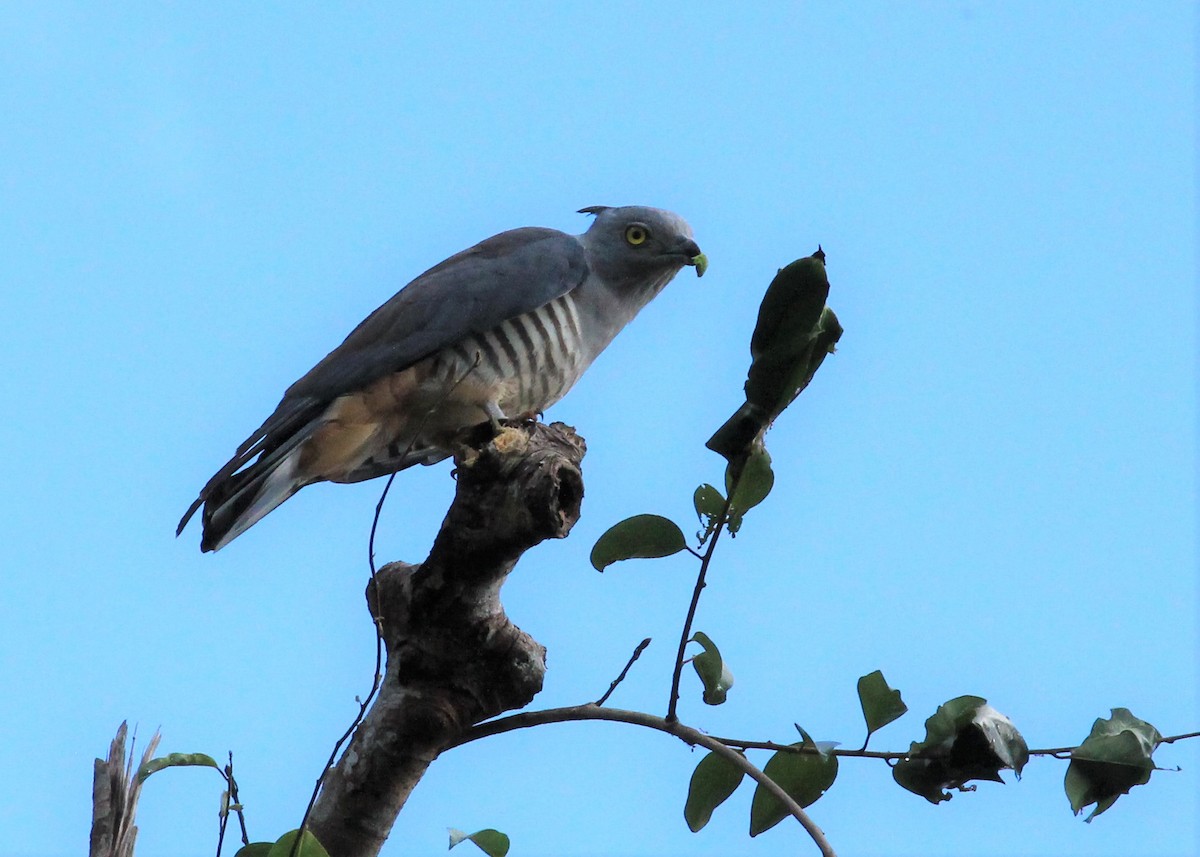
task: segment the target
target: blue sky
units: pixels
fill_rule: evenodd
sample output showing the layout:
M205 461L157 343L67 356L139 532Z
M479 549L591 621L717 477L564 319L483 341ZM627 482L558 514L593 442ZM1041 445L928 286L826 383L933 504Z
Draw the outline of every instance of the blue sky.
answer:
M233 752L254 838L295 827L318 769L368 687L374 647L363 599L367 531L380 484L310 487L217 556L200 556L192 530L176 541L173 526L200 486L295 380L375 307L424 268L499 230L527 224L583 231L582 205L642 203L681 212L712 263L703 281L682 276L624 332L550 418L573 424L588 440L584 516L569 539L529 552L503 592L510 616L549 648L549 674L536 708L596 699L643 636L655 640L612 703L661 713L694 568L685 556L593 572L586 558L596 536L625 515L657 511L692 529L691 490L721 477L721 463L702 443L738 403L758 300L776 268L823 245L844 334L839 352L769 435L776 490L719 552L696 624L719 644L738 678L726 706L708 708L688 683L681 718L718 735L791 741L797 721L818 740L862 742L855 679L879 667L912 710L872 739L873 748L905 749L940 702L967 692L986 697L1038 747L1077 743L1109 708L1124 705L1168 734L1197 730L1195 8L1188 3L518 4L87 4L11 2L0 6L0 337L7 474L0 497L0 557L8 587L0 608L0 724L11 764L0 806L0 855L76 855L87 838L91 767L122 719L163 732L163 751ZM794 824L749 840L747 785L695 836L681 819L694 754L670 738L607 724L570 724L512 734L450 752L435 764L402 815L384 855L443 853L446 826L507 830L517 855L764 855L811 852ZM1020 783L988 784L936 807L896 787L884 766L850 762L812 813L842 855L1195 855L1200 757L1194 742L1159 750L1162 772L1089 826L1070 815L1059 761L1033 760ZM220 783L209 771L160 773L142 798L140 855L212 854ZM380 558L422 560L453 490L447 465L403 474L383 515Z

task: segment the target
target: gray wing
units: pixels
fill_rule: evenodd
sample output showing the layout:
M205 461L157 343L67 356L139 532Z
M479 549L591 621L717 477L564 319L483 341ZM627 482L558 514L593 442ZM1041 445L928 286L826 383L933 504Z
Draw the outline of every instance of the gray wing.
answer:
M379 378L404 369L472 333L480 333L497 326L505 320L533 310L576 288L588 276L583 248L575 238L553 229L528 227L499 234L453 256L418 277L369 316L340 345L287 390L284 398L311 397L330 400L342 394L362 388Z
M551 228L528 227L503 232L455 255L420 275L360 323L348 338L289 388L271 416L239 446L233 457L212 477L179 525L179 531L211 491L261 453L261 464L281 457L309 436L316 426L316 420L333 398L360 389L388 374L400 371L472 333L479 333L499 325L504 320L535 309L578 287L589 275L584 251L576 238Z

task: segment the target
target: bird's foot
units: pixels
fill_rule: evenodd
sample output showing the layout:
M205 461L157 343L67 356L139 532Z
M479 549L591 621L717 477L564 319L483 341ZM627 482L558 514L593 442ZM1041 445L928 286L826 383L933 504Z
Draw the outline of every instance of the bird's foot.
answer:
M540 410L529 410L515 417L511 422L518 425L525 426L541 421L544 417L544 412Z

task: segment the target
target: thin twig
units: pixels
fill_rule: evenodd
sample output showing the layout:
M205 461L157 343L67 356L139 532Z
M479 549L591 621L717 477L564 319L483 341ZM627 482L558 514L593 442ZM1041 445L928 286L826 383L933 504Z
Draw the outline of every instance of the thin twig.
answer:
M611 682L610 686L606 692L597 700L593 704L597 706L602 706L611 695L619 684L623 681L632 666L651 642L651 638L646 638L636 647L624 668L615 680Z
M687 645L701 593L705 586L705 578L717 543L722 532L726 525L732 506L732 500L741 477L740 472L735 479L717 525L714 529L706 550L701 560L701 564L683 628L673 670L672 682L666 718L668 722L677 722L677 705L679 698L679 690Z
M585 705L516 714L483 723L466 730L451 746L457 746L486 737L511 731L550 723L589 720L601 720L627 723L652 729L674 736L692 746L700 745L722 756L757 782L779 800L789 812L803 826L820 850L823 857L836 857L835 852L822 831L795 800L774 781L737 751L715 739L681 723L646 713L586 704Z
M814 754L819 755L835 755L844 757L867 758L874 758L886 760L895 760L904 758L909 754L904 752L893 752L856 749L840 749L820 750L798 744L785 744L769 741L759 741L711 736L716 740L730 747L741 749L760 749L764 750Z
M216 848L216 857L221 857L222 850L228 819L230 796L228 789L224 793L224 803L219 814L219 819L218 838Z
M759 741L710 736L715 740L733 748L744 749L756 749L800 753L831 755L847 758L857 758L878 759L886 761L895 761L909 757L911 752L899 751L877 751L857 749L833 749L822 751L796 744L784 744L768 741ZM1049 756L1062 759L1069 758L1069 754L1079 747L1074 746L1027 750L1030 756ZM1168 744L1187 739L1200 737L1200 731L1162 738L1160 744Z
M249 845L249 840L245 820L243 808L242 808L237 784L233 774L233 760L232 751L229 751L228 757L229 759L227 771L230 801L236 812L238 817L242 841L242 845Z
M237 784L233 774L233 760L232 751L229 751L228 756L229 761L224 770L217 770L226 781L227 787L224 793L224 804L219 815L219 830L216 851L216 857L220 857L223 847L223 842L227 829L229 813L232 807L238 817L243 845L249 845L249 840L245 823L244 813L240 803Z
M1028 751L1031 756L1036 755L1045 755L1052 756L1056 758L1069 758L1069 754L1078 749L1078 746L1070 746L1066 747L1062 747L1042 749L1032 749ZM1197 738L1200 738L1200 732L1190 732L1161 738L1159 744L1171 744L1179 741Z

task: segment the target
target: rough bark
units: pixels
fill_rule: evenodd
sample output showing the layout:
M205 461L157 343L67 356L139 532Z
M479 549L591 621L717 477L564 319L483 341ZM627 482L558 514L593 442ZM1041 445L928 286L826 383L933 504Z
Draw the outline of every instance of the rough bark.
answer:
M456 459L458 491L427 559L420 566L397 562L382 567L367 592L368 606L379 617L388 658L380 693L339 761L329 772L310 819L310 828L333 857L365 857L377 854L407 798L433 760L468 727L506 711L525 707L542 687L546 649L509 621L499 600L500 587L524 551L546 539L565 537L578 518L583 487L579 464L586 447L572 429L562 424L534 424L507 427L481 447L469 446Z

